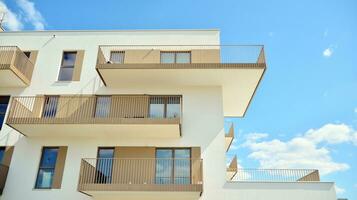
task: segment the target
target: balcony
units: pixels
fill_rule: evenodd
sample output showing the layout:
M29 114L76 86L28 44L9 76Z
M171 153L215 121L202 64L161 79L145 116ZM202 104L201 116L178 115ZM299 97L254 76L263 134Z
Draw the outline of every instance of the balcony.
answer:
M198 199L203 191L202 180L202 159L160 159L156 158L138 159L134 158L126 159L117 158L111 159L104 159L94 158L92 159L82 159L81 164L78 191L79 191L94 197L125 199L130 199L134 198L139 199Z
M314 169L237 169L236 175L234 177L234 181L239 182L319 182L320 180L319 171Z
M30 83L34 67L34 64L30 60L25 54L25 53L15 46L0 46L0 87L27 87Z
M229 165L227 168L226 177L228 181L229 179L229 181L233 179L237 173L238 169L238 161L237 156L234 156Z
M140 87L149 85L152 86L171 86L175 87L190 86L217 86L222 87L223 93L224 112L225 116L243 116L262 77L266 67L264 51L263 46L257 45L248 46L226 45L120 45L114 46L99 46L96 69L104 84L108 87L122 87L135 86Z
M225 135L225 146L226 152L228 152L232 143L233 143L234 137L234 128L233 124L234 123L230 124L230 127L228 131Z
M25 97L12 97L11 106L7 120L7 124L27 136L66 136L105 137L107 136L121 138L179 138L181 135L180 131L181 117L181 96L161 96L139 95L88 96L47 96Z
M0 165L0 195L2 195L3 191L3 190L5 186L6 181L9 168L8 166L1 164Z

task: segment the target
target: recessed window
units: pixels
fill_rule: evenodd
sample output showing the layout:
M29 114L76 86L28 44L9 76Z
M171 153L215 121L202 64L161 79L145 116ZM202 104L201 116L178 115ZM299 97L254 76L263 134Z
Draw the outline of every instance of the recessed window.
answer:
M161 63L191 63L191 52L161 52L160 59Z
M123 64L124 62L125 52L123 51L112 51L110 54L110 62L116 64Z
M59 96L46 96L44 97L45 99L43 108L42 117L47 118L55 117L56 116L58 103Z
M156 179L155 177L156 184L191 184L191 149L178 148L180 149L157 149L156 152Z
M101 147L99 148L98 149L98 155L96 167L97 171L96 172L96 183L111 183L112 175L113 162L114 154L114 148L112 147Z
M53 179L54 175L55 169L58 153L59 148L57 147L47 147L43 148L42 153L40 164L35 187L37 189L48 189L52 188Z
M98 96L97 95L96 100L95 117L96 117L102 118L109 117L111 104L111 96Z
M7 109L10 97L8 96L0 96L0 130L1 130L5 117L5 116Z
M150 96L149 114L150 118L179 118L180 116L181 110L180 97L176 96L177 97L168 97L152 96L151 98Z
M64 52L62 57L62 61L60 70L58 80L61 81L72 81L74 69L76 58L77 52Z

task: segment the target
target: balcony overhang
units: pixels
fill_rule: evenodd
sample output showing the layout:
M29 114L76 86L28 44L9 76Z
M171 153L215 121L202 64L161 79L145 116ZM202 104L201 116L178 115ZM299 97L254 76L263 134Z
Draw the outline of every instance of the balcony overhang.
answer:
M48 136L69 137L90 137L97 138L102 137L119 138L180 138L180 124L179 120L146 120L136 119L128 120L124 119L115 121L112 123L93 123L81 124L59 123L58 121L54 123L43 123L47 121L38 119L38 122L29 123L13 122L11 121L7 122L8 125L27 136L32 137L44 137ZM122 121L131 121L126 123Z
M18 71L15 67L11 66L12 67L8 66L8 67L1 69L0 70L0 87L27 87L31 81L26 78L26 77L22 75L22 73Z
M153 86L167 85L176 86L221 86L223 94L224 115L228 117L242 117L245 113L265 71L266 67L265 63L257 64L250 63L242 64L229 64L211 63L205 64L202 63L198 64L103 64L97 65L97 70L104 83L109 87L144 86L150 85Z
M34 65L29 58L25 55L21 49L15 46L0 46L0 87L27 87L30 83L34 67ZM32 56L32 61L36 59L37 53Z

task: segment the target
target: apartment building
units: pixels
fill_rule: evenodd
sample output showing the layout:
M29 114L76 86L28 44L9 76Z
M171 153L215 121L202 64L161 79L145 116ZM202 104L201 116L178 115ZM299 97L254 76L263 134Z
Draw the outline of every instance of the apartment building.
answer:
M264 199L285 200L336 200L334 182L320 182L318 170L302 169L238 169L237 156L227 163L226 156L235 135L233 127L224 124L225 117L244 117L266 69L264 46L257 45L245 46L220 44L220 32L216 30L147 30L143 31L52 31L0 32L0 184L1 200L45 199L58 200L113 200L118 199L145 200L214 200L221 199L260 200Z

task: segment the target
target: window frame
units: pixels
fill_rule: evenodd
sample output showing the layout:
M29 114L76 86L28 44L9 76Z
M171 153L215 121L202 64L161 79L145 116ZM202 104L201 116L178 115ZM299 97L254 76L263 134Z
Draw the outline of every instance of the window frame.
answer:
M60 82L68 82L73 81L73 78L75 67L78 54L78 51L76 50L66 50L62 52L61 64L59 69L58 74L57 81ZM74 61L73 66L65 66L63 65L64 61L64 57L67 52L69 54L74 53L75 55L75 57ZM72 76L70 80L60 80L61 72L62 69L71 69L69 68L73 69L72 72Z
M163 118L166 119L167 117L167 107L169 99L170 98L175 97L179 99L180 111L180 117L177 118L181 118L182 114L182 96L178 95L165 96L157 95L151 95L153 96L149 96L148 115L151 119L151 111L150 107L151 103L151 98L163 98L164 109ZM173 119L175 119L174 117Z
M189 184L192 184L192 148L190 147L159 147L155 148L155 182L157 185L156 180L157 176L157 167L156 169L157 161L157 154L158 150L170 150L171 152L171 158L169 159L172 159L172 169L171 175L170 184L176 184L175 181L175 150L183 149L185 150L189 150L190 154L189 158L188 158L190 162L190 180Z
M191 64L192 62L192 51L160 51L160 64ZM161 62L162 54L164 53L170 53L174 54L174 62L172 63L165 63ZM189 62L185 63L177 63L177 54L180 53L188 53L189 55Z
M55 173L57 162L58 155L60 148L59 146L46 146L42 147L40 160L39 162L39 166L37 172L36 178L35 185L34 189L38 189L42 190L43 189L53 189L53 182L55 174ZM41 167L41 163L42 163L44 157L44 153L45 149L57 149L57 153L56 160L55 164L53 168L45 167ZM38 187L37 183L39 178L40 170L42 169L53 169L53 176L51 178L51 186L49 187Z

